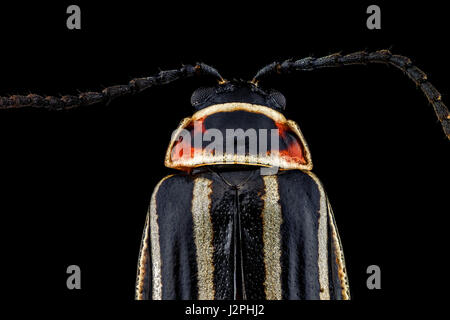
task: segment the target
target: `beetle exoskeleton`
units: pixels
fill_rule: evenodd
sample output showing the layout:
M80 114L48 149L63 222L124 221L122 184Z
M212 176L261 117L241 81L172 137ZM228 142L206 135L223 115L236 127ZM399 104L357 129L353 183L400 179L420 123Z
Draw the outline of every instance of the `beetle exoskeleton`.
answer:
M136 299L349 299L350 295L342 247L331 208L323 187L317 177L311 172L312 162L308 146L297 124L283 116L279 102L273 100L273 95L263 91L252 84L240 83L228 83L226 89L220 86L213 90L202 90L203 105L192 99L198 111L191 117L183 120L173 136L166 154L165 166L183 171L165 178L157 185L153 193L143 236L139 261L136 292ZM274 172L266 174L259 167L276 167ZM278 93L278 99L284 106L284 97Z
M205 64L185 65L178 69L163 71L153 76L134 79L127 84L109 87L100 92L87 92L59 97L32 94L0 97L0 109L31 107L59 110L107 102L120 96L138 93L151 87L198 75L212 76L218 80L218 86L196 90L191 98L191 103L197 111L192 117L184 119L172 137L165 159L165 166L180 170L179 174L166 177L157 185L152 195L140 249L136 286L136 299L350 299L350 294L342 247L330 204L323 187L313 172L310 151L298 125L293 120L287 120L282 113L287 103L282 94L274 90L264 90L259 87L260 80L269 75L348 65L375 63L390 64L404 72L422 91L433 108L447 138L450 139L450 113L439 92L429 81L425 73L414 65L409 58L393 54L386 49L373 52L361 51L345 55L338 53L319 58L307 57L302 59L271 63L259 70L250 82L228 82L213 68Z

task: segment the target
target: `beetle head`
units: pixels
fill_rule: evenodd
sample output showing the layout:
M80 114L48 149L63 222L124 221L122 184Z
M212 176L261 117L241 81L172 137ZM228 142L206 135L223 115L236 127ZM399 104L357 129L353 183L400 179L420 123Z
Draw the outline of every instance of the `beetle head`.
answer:
M235 102L241 102L266 106L278 111L282 111L285 109L286 101L284 95L277 91L272 89L268 90L264 90L252 83L239 80L235 80L216 85L215 87L202 87L194 91L191 97L191 104L197 111L212 105Z

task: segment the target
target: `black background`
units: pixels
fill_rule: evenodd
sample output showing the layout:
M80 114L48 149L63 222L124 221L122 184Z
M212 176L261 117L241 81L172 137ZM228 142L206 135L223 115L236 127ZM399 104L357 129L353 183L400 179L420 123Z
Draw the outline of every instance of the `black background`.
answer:
M162 304L146 309L133 302L135 274L141 234L152 189L161 178L172 171L164 167L163 159L171 134L181 119L191 114L190 95L198 86L214 83L206 80L188 79L163 87L150 89L136 96L120 98L107 105L97 105L64 112L29 109L0 111L1 171L1 240L2 290L13 300L66 303L73 309L114 301L114 307L135 306L143 310L165 310L182 318L183 305ZM250 79L260 67L275 60L388 48L395 53L408 56L427 73L432 83L441 91L444 101L450 101L447 75L449 70L447 12L431 2L394 4L376 2L382 9L382 30L368 30L366 8L373 2L361 2L357 4L285 2L231 2L147 3L128 1L117 4L81 1L55 3L18 1L13 5L0 4L0 95L36 93L49 95L72 94L124 83L133 78L154 74L160 69L177 69L181 63L205 62L217 68L225 78ZM315 172L324 184L334 209L346 256L353 301L348 304L347 310L362 307L371 312L383 310L389 304L411 308L411 304L399 304L400 300L434 300L447 285L443 259L447 243L445 217L448 212L449 146L432 109L419 89L400 70L382 65L369 65L320 70L276 78L266 83L284 93L287 99L287 117L298 122L311 149ZM82 272L82 290L66 289L66 267L72 264L80 265ZM68 30L66 8L71 4L81 5L82 30ZM366 268L373 263L381 267L382 290L368 290ZM298 312L305 303L268 304L267 313ZM330 303L332 310L341 309Z

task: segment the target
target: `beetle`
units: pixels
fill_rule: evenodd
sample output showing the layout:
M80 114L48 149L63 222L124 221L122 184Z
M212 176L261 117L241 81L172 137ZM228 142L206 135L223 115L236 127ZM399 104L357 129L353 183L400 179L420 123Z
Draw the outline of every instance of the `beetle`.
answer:
M172 136L165 158L165 166L178 169L180 173L162 178L153 191L143 233L138 261L135 299L269 299L326 299L347 300L351 298L342 245L330 203L321 181L312 173L312 163L310 151L298 125L282 115L287 103L284 96L278 91L261 87L260 82L269 75L354 64L381 63L393 65L401 70L419 86L434 109L446 136L450 139L450 112L441 99L441 95L428 80L424 72L412 64L410 58L391 54L387 49L371 52L361 51L346 55L334 54L319 58L310 57L271 63L258 71L251 81L227 81L213 68L205 64L185 65L176 70L162 71L155 76L133 79L128 84L109 87L100 92L85 92L77 96L45 97L37 95L0 97L0 109L17 108L30 106L59 110L105 102L120 96L137 93L151 87L194 76L204 75L214 77L218 82L215 86L196 89L192 95L191 102L196 111L192 116L183 120Z

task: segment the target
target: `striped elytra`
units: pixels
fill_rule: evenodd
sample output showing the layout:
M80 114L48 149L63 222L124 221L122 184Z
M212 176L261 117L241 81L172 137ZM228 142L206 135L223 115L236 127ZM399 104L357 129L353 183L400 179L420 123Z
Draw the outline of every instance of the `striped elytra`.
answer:
M200 168L189 174L182 173L165 178L154 190L143 238L136 291L136 299L266 299L270 300L289 299L350 299L349 291L342 249L332 211L321 183L313 173L296 170L281 171L274 175L263 176L258 169L241 167L218 172L209 168Z

